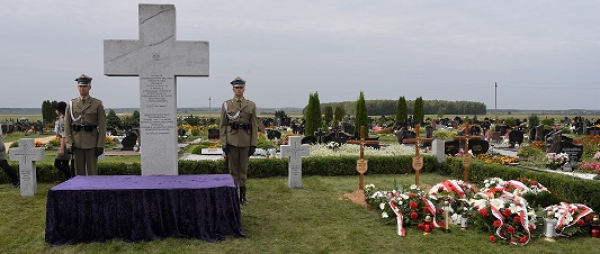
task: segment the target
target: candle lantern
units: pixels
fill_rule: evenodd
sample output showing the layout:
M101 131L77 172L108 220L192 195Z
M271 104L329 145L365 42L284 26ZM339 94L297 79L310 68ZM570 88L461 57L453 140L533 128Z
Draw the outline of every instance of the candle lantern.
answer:
M444 211L445 223L445 227L444 232L446 233L450 233L450 208L450 204L449 200L445 200L444 203Z
M600 238L600 219L598 215L594 215L594 216L591 223L591 236L596 238Z
M555 242L555 239L554 239L557 235L555 229L556 226L558 221L555 217L553 211L549 211L548 210L547 215L544 219L545 230L544 232L545 240L551 242Z
M430 215L426 215L425 219L424 220L423 227L424 235L430 234L432 229L432 217Z
M465 230L467 228L468 222L468 216L466 211L463 211L463 212L460 219L460 223L461 229Z

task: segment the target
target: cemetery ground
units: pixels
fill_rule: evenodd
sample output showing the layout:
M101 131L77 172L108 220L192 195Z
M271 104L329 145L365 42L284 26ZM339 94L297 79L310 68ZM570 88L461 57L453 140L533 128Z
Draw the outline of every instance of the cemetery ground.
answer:
M210 243L197 239L169 238L150 242L130 243L117 239L108 241L51 247L44 240L46 195L53 184L40 183L37 195L27 198L21 197L17 191L4 184L0 185L0 253L423 253L526 253L530 254L545 253L597 253L598 239L589 237L561 238L555 243L549 243L540 238L534 238L532 243L525 246L491 243L488 239L489 235L477 229L471 228L464 230L454 227L452 232L447 234L438 229L428 236L415 228L407 228L406 237L396 236L396 226L383 224L378 210L369 210L347 199L343 195L357 190L357 176L333 177L308 176L304 178L303 189L290 190L283 176L263 179L251 179L248 184L250 204L242 208L242 226L247 238L228 238L222 242ZM414 175L365 175L365 183L392 188L394 180L408 187L414 180ZM449 177L436 174L421 174L422 183L433 185Z

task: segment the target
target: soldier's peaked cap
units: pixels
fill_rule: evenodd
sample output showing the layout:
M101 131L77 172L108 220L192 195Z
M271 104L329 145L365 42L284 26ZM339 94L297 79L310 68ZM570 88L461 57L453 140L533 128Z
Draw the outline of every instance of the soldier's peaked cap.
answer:
M88 76L84 74L82 74L82 75L75 79L75 81L79 84L81 84L86 85L91 83L92 77Z
M239 76L235 78L231 83L233 87L245 87L245 85L246 81L242 79Z

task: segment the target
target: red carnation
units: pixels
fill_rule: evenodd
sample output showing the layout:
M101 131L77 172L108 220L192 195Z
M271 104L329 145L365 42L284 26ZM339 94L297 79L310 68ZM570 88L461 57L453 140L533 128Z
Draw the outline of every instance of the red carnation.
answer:
M507 232L510 234L514 234L516 230L515 229L514 227L510 226L507 228Z
M575 223L580 227L584 225L584 221L580 219Z
M526 236L522 236L519 241L519 243L526 243L527 241L527 237Z
M424 227L423 223L419 223L418 226L419 229L423 229Z
M496 228L500 227L502 224L503 223L499 220L495 220L493 223L493 226Z
M536 180L530 182L531 187L532 186L538 185L538 181L534 181Z
M440 214L444 212L444 210L443 209L438 207L437 210L439 214L440 212Z
M478 211L481 216L484 217L488 217L489 215L487 209L481 209Z
M418 213L417 213L413 211L412 213L411 211L410 218L414 220L418 218Z
M503 214L505 216L511 216L512 214L511 210L509 209L504 209Z
M438 190L438 192L443 192L444 190L441 186Z
M513 221L516 222L520 222L520 216L515 216L514 218L513 216Z
M534 225L529 225L529 230L531 231L535 229Z
M413 209L417 209L418 207L418 203L414 201L411 201L410 204L410 208Z
M489 238L490 242L495 243L496 241L496 237L493 235L492 234Z

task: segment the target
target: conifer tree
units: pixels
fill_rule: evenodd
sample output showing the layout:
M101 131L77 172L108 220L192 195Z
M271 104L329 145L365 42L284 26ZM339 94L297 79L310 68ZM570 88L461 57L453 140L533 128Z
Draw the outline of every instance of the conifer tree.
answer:
M356 111L355 132L355 136L356 134L360 135L360 130L361 126L366 126L364 127L368 129L369 125L368 124L368 112L365 99L364 97L364 93L365 92L361 91L356 106Z
M405 127L408 115L408 110L406 100L404 96L401 96L398 100L397 105L396 113L396 117L395 121L396 121L395 127Z
M315 131L323 125L322 118L320 102L318 96L318 91L313 94L309 94L309 100L307 108L305 114L306 121L305 128L305 136L313 136Z
M423 123L424 119L424 106L422 97L418 97L415 101L414 106L414 111L413 121L415 125Z

